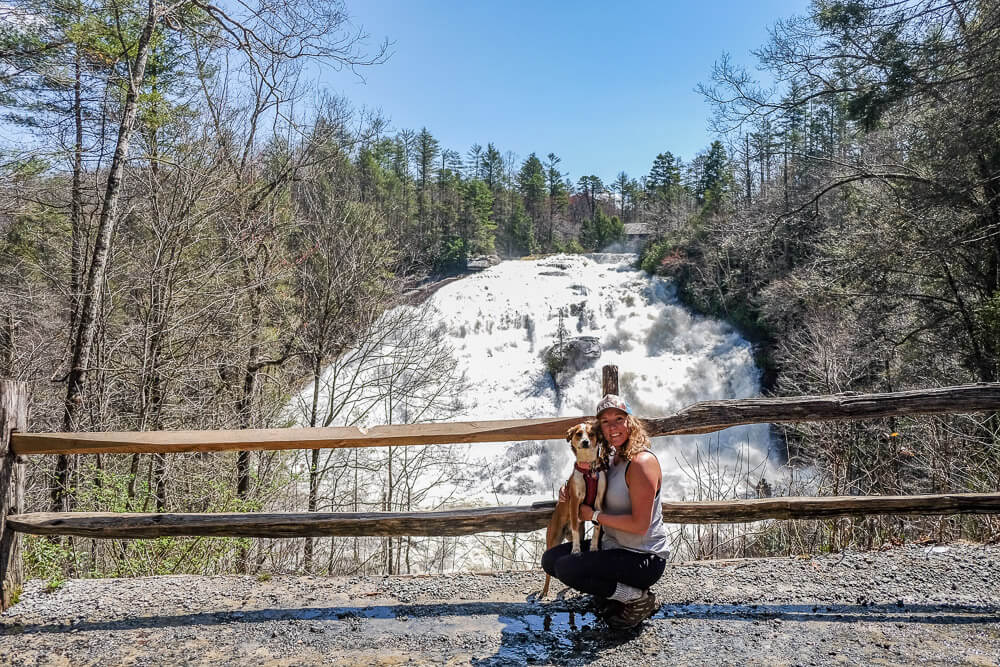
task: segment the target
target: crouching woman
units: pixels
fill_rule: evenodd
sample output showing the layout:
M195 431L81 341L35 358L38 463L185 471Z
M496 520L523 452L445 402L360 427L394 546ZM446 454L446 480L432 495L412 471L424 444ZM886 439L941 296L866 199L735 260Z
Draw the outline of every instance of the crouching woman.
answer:
M543 570L566 585L596 598L599 614L614 628L632 628L654 614L658 608L650 587L662 576L669 551L661 507L661 468L642 425L633 415L626 402L616 395L610 394L603 397L597 406L596 415L601 437L613 450L607 477L607 487L602 510L596 513L589 505L580 505L580 518L600 525L602 530L599 551L589 551L589 539L582 542L583 553L570 555L571 543L564 543L546 551L542 558Z

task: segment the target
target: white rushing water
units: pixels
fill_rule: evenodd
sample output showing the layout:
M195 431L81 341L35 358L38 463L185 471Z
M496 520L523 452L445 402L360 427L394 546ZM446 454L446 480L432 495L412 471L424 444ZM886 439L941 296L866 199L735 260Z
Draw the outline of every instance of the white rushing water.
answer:
M748 343L728 324L693 314L678 303L670 281L634 270L634 254L556 255L532 261L508 261L440 288L427 302L424 318L412 329L394 338L389 346L404 346L414 337L432 332L451 349L453 367L467 382L458 396L435 404L436 388L426 389L420 395L432 408L416 411L385 410L385 396L360 421L368 425L413 420L445 419L454 421L590 415L599 398L602 365L619 365L621 392L638 416L663 417L697 401L754 396L759 393L759 375ZM664 499L694 498L726 480L752 484L761 476L768 459L769 437L766 425L732 428L715 435L656 438L653 443L664 473ZM475 504L516 504L552 498L572 466L568 445L562 440L466 445L469 461L481 463L473 483L452 499ZM543 352L556 341L560 315L569 337L594 337L601 353L587 368L562 375L558 389L546 368ZM450 496L446 474L426 498L428 502ZM386 371L363 370L361 384ZM345 369L340 367L338 383L344 384ZM412 307L404 306L393 312L397 315ZM332 385L332 368L325 380Z

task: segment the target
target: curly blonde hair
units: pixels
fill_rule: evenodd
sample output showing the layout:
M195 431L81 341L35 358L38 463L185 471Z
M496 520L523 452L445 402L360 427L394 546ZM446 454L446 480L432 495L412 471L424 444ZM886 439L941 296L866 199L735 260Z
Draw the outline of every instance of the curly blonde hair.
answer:
M632 461L635 455L643 451L651 448L651 441L641 421L633 415L630 414L626 416L626 423L629 429L629 438L624 449L621 453L628 461ZM605 439L598 419L594 418L594 422L596 427L598 443L607 456L610 452L611 448L610 444Z

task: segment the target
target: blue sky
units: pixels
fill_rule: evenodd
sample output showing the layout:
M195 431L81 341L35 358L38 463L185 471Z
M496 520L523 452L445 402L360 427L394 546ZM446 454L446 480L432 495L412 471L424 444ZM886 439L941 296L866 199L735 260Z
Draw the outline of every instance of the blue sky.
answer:
M363 84L348 72L325 73L322 84L360 106L380 109L395 129L427 127L443 146L464 154L472 144L492 142L502 151L514 151L522 160L533 151L542 158L551 151L562 157L562 168L574 180L594 172L608 183L622 169L634 178L647 174L656 154L668 150L688 161L713 140L707 126L710 108L693 89L700 82L708 82L713 63L726 51L738 62L755 65L749 51L767 41L767 29L778 19L805 12L807 0L783 0L690 2L646 1L611 5L605 2L495 2L427 0L348 0L347 8L357 26L364 26L373 45L384 37L393 42L390 62L363 70Z

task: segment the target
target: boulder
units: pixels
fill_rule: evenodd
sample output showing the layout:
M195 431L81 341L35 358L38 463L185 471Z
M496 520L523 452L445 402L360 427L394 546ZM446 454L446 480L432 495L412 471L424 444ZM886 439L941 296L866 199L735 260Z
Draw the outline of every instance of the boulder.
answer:
M571 374L592 366L600 358L602 351L599 338L592 336L581 336L569 338L565 341L560 352L558 345L552 345L543 352L543 358L550 369L559 368L559 374Z
M500 263L500 258L496 255L479 255L479 256L470 256L467 261L467 267L469 270L478 271L484 270Z

